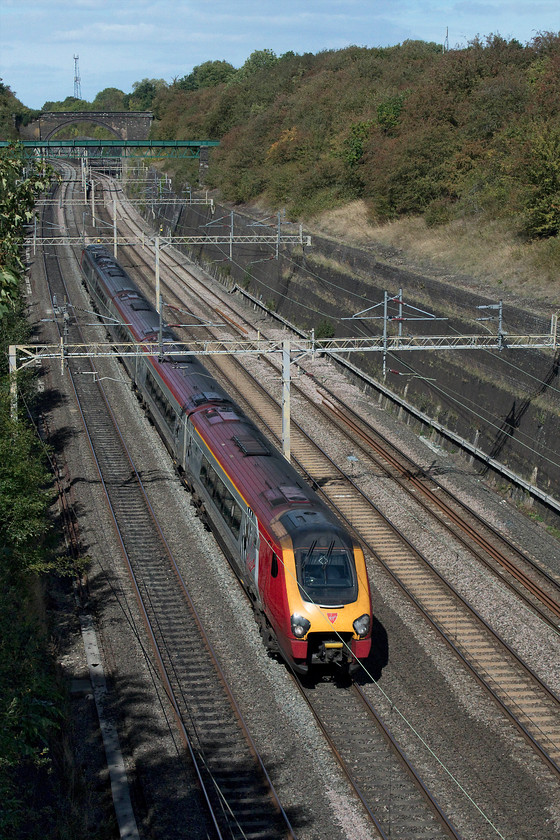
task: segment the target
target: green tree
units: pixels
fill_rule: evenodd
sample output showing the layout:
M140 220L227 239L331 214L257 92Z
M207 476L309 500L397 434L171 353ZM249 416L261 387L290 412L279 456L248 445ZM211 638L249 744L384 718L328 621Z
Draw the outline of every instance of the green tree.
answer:
M10 407L7 391L7 377L4 377L4 392L0 398L0 520L2 524L2 534L0 540L0 551L3 563L9 562L11 568L25 571L41 568L44 538L49 529L45 516L48 503L48 495L39 489L46 485L47 478L34 430L21 424L16 425L10 415Z
M530 237L539 238L555 236L560 233L560 124L544 124L539 130L535 130L529 141L525 172L529 184L528 195L525 202L525 228Z
M384 132L389 134L394 132L399 125L401 112L403 108L405 97L405 93L400 93L386 99L377 106L377 116L378 124Z
M109 87L99 92L91 104L83 110L102 111L113 112L127 110L124 103L125 97L124 92L117 88Z
M0 420L0 604L0 797L0 836L18 838L33 836L48 838L73 835L58 833L65 816L54 825L48 809L42 810L37 794L45 785L51 763L50 746L60 726L63 704L44 633L36 616L36 574L45 568L45 559L50 553L48 539L55 533L49 524L48 511L52 498L47 490L48 480L43 451L34 429L26 423L12 418L7 370L7 344L19 342L28 328L23 316L23 305L19 296L14 308L0 318ZM20 386L29 398L29 388L21 381ZM29 833L32 823L37 828Z
M25 226L31 222L36 194L48 188L54 173L52 168L36 162L24 164L22 147L17 144L11 144L7 147L0 149L0 317L12 307L17 297L18 285L24 269L21 257L21 249L25 232Z
M275 67L279 60L273 50L269 49L255 50L231 79L235 82L246 79L264 70L270 70Z
M208 61L194 67L191 73L176 82L176 85L181 89L187 91L192 91L214 87L227 82L234 76L237 71L233 65L226 61L222 60Z
M374 124L374 120L368 120L355 123L351 125L349 135L345 142L343 155L345 163L352 168L358 165L361 160L364 150L364 145Z
M167 88L167 83L162 79L150 79L146 78L139 82L133 83L133 93L123 97L123 109L133 111L147 111L152 109L154 100L159 93Z
M52 837L61 836L49 823L46 810L42 812L37 793L45 783L50 765L50 743L60 725L62 703L44 633L36 617L37 574L44 566L44 558L50 554L48 542L55 533L49 522L48 510L53 498L47 489L48 481L43 449L34 429L23 420L12 418L7 358L8 345L28 341L29 327L24 317L24 306L19 285L12 294L11 307L0 316L0 797L0 836L21 839L30 836ZM28 404L31 397L31 382L22 374L18 383L20 392Z
M32 117L34 112L22 105L11 90L9 86L5 85L0 78L0 139L5 140L17 140L17 126L24 124Z
M64 101L48 101L44 103L42 110L44 111L67 112L80 111L87 110L88 103L84 100L78 99L72 96L68 96Z

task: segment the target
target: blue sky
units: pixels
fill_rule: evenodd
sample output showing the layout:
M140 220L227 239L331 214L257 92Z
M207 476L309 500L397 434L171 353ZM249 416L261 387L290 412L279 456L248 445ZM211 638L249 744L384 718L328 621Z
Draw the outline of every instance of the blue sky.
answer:
M82 98L91 101L99 91L112 86L131 93L133 83L144 78L162 78L168 82L188 74L193 67L207 60L227 60L238 68L254 50L269 48L279 55L287 51L316 53L324 49L339 49L352 44L370 47L395 45L409 38L443 43L448 28L449 47L462 46L477 35L484 37L492 33L527 43L540 31L560 31L560 0L389 0L274 0L185 0L135 0L0 0L0 76L26 106L40 109L46 100L62 100L74 92L74 54L79 56Z

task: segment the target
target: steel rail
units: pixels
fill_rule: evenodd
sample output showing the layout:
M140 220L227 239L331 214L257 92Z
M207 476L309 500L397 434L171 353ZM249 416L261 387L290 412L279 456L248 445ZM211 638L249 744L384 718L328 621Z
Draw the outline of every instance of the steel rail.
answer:
M430 619L431 622L446 639L453 649L468 666L471 671L481 683L491 694L502 709L521 731L534 748L556 773L560 772L558 760L550 757L544 748L539 743L537 738L529 732L526 726L518 719L514 713L486 680L481 678L473 664L468 662L467 652L461 653L437 621ZM429 563L426 558L422 558L423 562L427 563L431 570L446 588L453 593L453 597L460 599L468 610L483 624L487 632L518 662L521 667L531 675L531 679L541 685L541 682L519 658L511 648L499 638L489 626L443 578ZM259 382L255 380L243 367L238 365L236 369L243 375L249 377L253 380L252 384L269 400L273 399ZM371 502L359 487L355 485L347 475L340 470L329 457L325 456L333 465L336 470L341 473L345 480L352 483L357 493L371 506ZM399 579L391 569L392 575L407 594L415 601L425 614L427 613L418 600L413 594ZM235 378L233 375L230 379L232 385L237 391L242 402L246 401L246 390L243 388L243 396L239 391L239 385L235 383ZM546 686L542 685L543 690L548 693L552 701L557 704L557 699ZM343 517L350 527L354 527L351 521L338 507L338 513ZM268 432L279 440L278 433L267 423ZM368 546L371 552L380 559L378 553L373 545L369 542ZM401 536L404 541L413 552L418 554L407 539ZM257 420L264 422L261 409L257 414ZM300 469L309 474L304 465L300 463ZM399 529L392 524L394 531L399 534ZM308 443L316 447L312 440L308 439ZM319 491L324 494L324 488L318 487ZM362 534L359 539L367 543ZM222 363L226 363L228 359L222 359ZM303 435L307 437L305 432L301 429ZM313 475L309 475L313 482Z
M441 836L438 827L444 833L445 837L454 840L461 840L461 836L451 821L446 815L433 794L426 785L387 725L356 683L352 680L351 689L361 711L365 712L369 721L373 721L376 730L404 772L405 776L422 799L427 810L437 822L438 826L429 828L429 840L435 840L435 836ZM316 686L314 691L308 691L300 677L292 674L294 682L307 703L319 728L322 732L346 777L367 813L384 840L392 837L395 830L400 830L392 819L386 833L383 817L376 815L365 791L366 782L360 782L358 769L352 769L349 760L343 756L343 749L337 744L336 735L332 730L332 721L335 715L341 712L340 700L336 701L330 712L322 712L317 708L316 695L321 686ZM367 760L381 761L377 747L368 742L362 757L367 764ZM418 820L422 818L418 810L418 803L410 801L407 807L408 818ZM352 711L349 716L348 730L355 729L359 724L359 719ZM357 765L360 757L356 753L352 755L352 764ZM420 836L423 832L419 827L418 832ZM400 779L398 783L402 784L404 780Z
M414 495L414 499L433 515L432 505L448 518L455 526L505 570L546 608L553 617L539 609L514 586L510 587L533 609L537 609L541 618L558 632L560 615L560 584L501 535L498 531L439 484L422 472L421 478L414 474L411 467L402 464L402 455L398 457L392 454L393 447L384 439L382 445L373 438L374 430L367 432L360 428L356 419L367 426L366 422L346 406L334 405L332 401L334 395L330 393L328 400L323 400L323 407L332 414L339 428L345 428L360 441L375 452L381 460L375 462L382 466L384 460L397 472L396 476L385 467L385 472L409 493L411 487L423 496L425 500ZM557 596L549 595L532 577L520 568L475 527L465 520L467 515L474 519L479 528L487 530L509 550L554 587ZM442 491L453 503L442 498L427 484L428 480L434 483L437 491ZM472 548L462 535L451 531L471 552ZM481 554L477 553L478 558L491 570L496 571ZM449 529L445 520L438 517L439 522ZM371 454L361 446L365 455L371 458ZM458 506L462 511L462 515L453 507ZM511 585L503 576L499 579Z
M460 836L452 824L445 815L433 795L425 785L386 725L380 719L362 693L356 689L356 693L368 715L376 722L377 728L381 730L386 741L397 756L400 763L415 787L426 801L428 809L440 823L445 832L444 836L460 840ZM388 840L389 836L385 832L380 822L372 810L356 779L356 775L345 761L330 734L326 721L317 713L308 695L304 692L300 681L295 678L295 683L307 702L318 724L355 793L383 840ZM213 311L220 312L235 329L246 335L248 330L238 322L238 313L233 313L233 317L222 311L223 302L218 299L220 306L212 306ZM210 290L206 289L201 299L206 306L211 306L208 298ZM171 266L169 270L176 275L176 270ZM247 326L252 329L252 325L246 322Z
M403 581L404 567L398 568L400 561L392 564L389 556L381 557L379 545L375 545L352 520L356 518L344 510L336 499L337 493L327 493L328 484L316 484L316 469L310 470L300 457L293 456L298 466L363 543L413 601L486 689L556 775L560 775L560 742L551 741L551 732L557 730L560 719L548 722L549 734L543 733L549 744L548 748L538 740L541 724L533 724L530 711L523 710L511 695L511 689L504 690L496 679L490 675L481 675L472 641L468 642L464 630L462 642L452 642L449 628L445 624L445 605L436 604L434 600L429 608L422 601L418 580L411 577L408 583ZM411 543L398 527L385 516L367 495L292 418L292 425L306 442L302 449L317 452L346 485L351 485L355 495L369 510L375 512L380 521L385 522L386 533L393 532L397 540L409 555L416 572L425 569L443 592L447 592L451 602L460 604L466 613L499 648L509 656L529 681L540 690L553 706L557 717L560 709L559 699L465 599ZM235 389L241 402L248 404L249 382L260 394L263 400L274 404L274 421L277 425L280 407L276 401L252 375L233 358L231 363L236 365L237 375L245 377L246 383L241 392L236 376L231 377L231 387ZM266 427L269 433L279 440L279 434L265 417L262 403L257 410L249 404L249 408ZM453 609L454 633L458 633L459 624L456 609ZM344 509L351 511L352 501L345 501ZM489 668L490 662L486 661L483 668ZM526 719L524 724L520 719L521 713ZM520 694L524 690L520 684L518 690ZM493 680L496 684L495 688L490 684ZM434 615L433 609L440 611ZM333 481L332 472L329 483Z
M163 661L138 585L134 571L110 497L103 473L83 410L82 403L72 370L68 368L69 380L93 461L103 490L114 532L118 540L134 591L136 599L151 646L167 697L172 707L177 727L184 745L189 754L212 822L217 833L218 840L222 840L223 836L220 831L196 754L190 737L183 722ZM116 423L113 413L110 409L103 389L98 382L99 393L114 423ZM45 272L52 304L54 308L52 288L48 270L45 263ZM59 279L68 295L68 287L59 268ZM125 445L117 425L116 429L123 445ZM159 530L158 520L154 520L155 527ZM56 329L60 332L60 325L56 322ZM94 365L90 361L90 368L94 371ZM58 255L56 261L58 266Z
M481 535L477 529L471 526L420 479L414 474L420 469L408 459L402 466L402 453L397 457L389 453L388 448L394 449L390 443L371 427L369 433L365 433L358 428L357 420L367 427L367 422L347 406L339 408L327 400L323 405L341 422L395 469L400 477L406 479L401 485L409 492L409 484L415 487L434 505L447 515L453 523L523 586L553 614L553 618L527 599L508 579L501 578L508 585L534 609L538 611L542 618L557 631L560 614L560 604L556 598L547 594L540 586ZM533 568L537 569L531 561L479 516L461 503L460 508L475 519L478 524L493 532L500 542ZM213 311L218 313L246 338L248 334L247 329L230 317L221 309L214 305ZM537 571L558 591L559 585L540 567ZM317 383L319 388L329 395L331 401L338 399L323 383ZM304 398L308 398L295 382L291 386ZM451 498L450 494L439 484L431 479L437 488ZM462 541L471 552L473 547L455 532L455 536ZM484 556L478 554L479 559L495 572ZM382 440L381 446L376 444L372 437L373 433ZM208 304L208 289L206 289L204 302ZM447 523L438 518L445 528L450 528ZM313 405L317 410L321 411L321 406ZM459 501L453 498L453 502L459 506ZM422 500L414 497L417 502L422 504ZM434 511L425 506L433 516ZM275 346L280 346L282 342L275 342ZM270 362L269 358L265 356L265 361ZM169 270L175 270L168 266Z
M538 739L528 731L527 727L518 719L513 711L508 706L503 697L500 698L487 679L478 674L476 668L473 664L468 662L467 648L464 653L457 650L457 646L454 644L438 621L431 618L427 615L428 619L437 629L460 657L467 665L471 671L493 696L500 706L533 746L534 748L556 773L560 772L558 757L553 759L538 741ZM441 583L452 595L452 597L460 600L468 611L474 615L479 622L485 627L485 631L499 643L502 648L507 651L524 671L530 675L530 679L539 684L556 706L558 699L519 658L494 632L475 611L466 602L443 578L431 565L426 558L421 558L422 560ZM336 470L343 476L345 480L353 484L355 491L372 507L371 502L363 492L351 480L344 472L337 467L325 453L322 453L333 465ZM407 586L403 584L393 570L389 569L393 577L414 601L421 607L422 611L426 614L425 609L421 605L417 598L410 590ZM269 400L273 400L270 396L263 388L257 380L252 383ZM412 552L416 555L418 554L413 548L410 543L402 534L400 537ZM351 527L353 525L343 511L339 508L338 512L348 523ZM370 544L368 546L374 555L380 559L375 547ZM268 431L278 439L278 434L268 425ZM243 375L250 376L244 367L237 367L241 371ZM303 464L299 464L300 468L308 474L308 471ZM391 526L397 534L399 531L391 522ZM314 443L308 439L308 445L311 444L316 447ZM319 487L319 491L324 494L324 488ZM262 412L258 412L262 423ZM360 540L365 541L363 535L360 535ZM232 385L236 377L231 377ZM234 384L233 386L239 392L238 386ZM245 403L245 399L240 395L240 399ZM560 745L557 752L560 756ZM305 432L301 430L302 434L306 437ZM314 480L311 474L310 479ZM278 409L277 403L275 408Z
M167 695L171 703L181 736L188 749L216 830L222 835L211 794L204 780L204 776L197 750L192 742L172 686L148 611L131 561L117 516L113 508L110 497L90 434L88 421L82 410L75 381L70 370L72 385L102 485L104 489L116 534L119 541L146 628ZM271 802L282 819L289 837L295 837L286 813L280 802L264 764L260 756L218 662L216 655L195 609L183 579L158 523L142 483L101 385L97 382L98 390L101 394L107 410L144 499L152 520L173 567L184 597L191 610L206 648L232 707L250 750L266 782Z

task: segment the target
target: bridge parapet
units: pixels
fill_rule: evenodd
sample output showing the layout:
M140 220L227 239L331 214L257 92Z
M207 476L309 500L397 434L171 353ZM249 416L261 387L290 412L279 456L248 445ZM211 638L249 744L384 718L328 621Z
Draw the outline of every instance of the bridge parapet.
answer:
M151 124L154 118L153 113L149 112L99 112L86 111L82 112L42 112L37 119L20 128L20 137L25 140L48 140L64 126L79 122L88 122L103 126L113 133L117 138L125 140L144 140L148 139Z

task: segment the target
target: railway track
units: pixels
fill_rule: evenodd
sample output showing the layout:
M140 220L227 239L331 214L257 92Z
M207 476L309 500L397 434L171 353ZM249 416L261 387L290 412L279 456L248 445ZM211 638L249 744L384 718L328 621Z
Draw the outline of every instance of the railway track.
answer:
M72 387L106 498L114 528L118 538L164 689L168 697L186 750L192 761L207 810L209 835L221 838L283 838L295 836L237 706L177 566L154 515L138 471L132 461L115 417L108 404L92 364L89 377L70 362L68 371ZM70 298L56 255L45 254L46 267L52 298L59 300ZM71 320L66 324L68 341L83 341L80 330Z
M389 840L398 826L399 835L410 840L442 840L459 836L394 739L356 686L352 687L341 706L339 687L329 683L315 686L315 691L310 691L297 681L297 689L303 693L358 798L362 803L381 840ZM387 780L390 780L391 795L387 797Z
M460 836L450 819L443 811L371 703L356 683L344 687L329 681L314 684L311 688L299 680L298 687L306 699L320 728L364 806L378 827L382 837L400 836L417 840L442 840L447 837L459 840Z
M353 525L362 540L425 614L476 677L491 693L501 707L553 770L558 773L560 758L558 700L495 635L421 556L407 542L394 526L373 509L371 503L360 490L322 451L311 450L309 439L300 428L294 436L294 428L292 439L293 451L299 465L349 524ZM237 386L238 399L254 417L263 420L278 441L280 435L280 416L277 404L259 391L258 384L246 377L246 372L231 360L221 358L219 366L226 377ZM329 399L325 409L347 427L356 423ZM393 464L394 475L400 473L402 481L413 485L414 469ZM478 533L474 540L484 552L497 554L490 542L482 546ZM372 447L368 432L362 429L357 433L367 447ZM545 608L553 613L555 601L554 596ZM502 553L495 561L503 567L504 562ZM392 459L381 452L381 457L388 463ZM445 510L442 517L456 520ZM543 602L538 590L532 595ZM209 294L206 288L204 295L207 306ZM238 313L228 321L240 320ZM472 526L468 537L473 540ZM534 584L522 583L529 588ZM554 619L546 618L554 625ZM551 580L553 592L555 582Z
M352 478L339 468L329 455L292 419L292 451L294 460L367 548L437 630L478 680L484 685L503 710L555 773L560 773L560 705L557 697L437 571L428 559L415 550L402 531L379 510ZM231 357L220 357L219 368L235 389L237 400L263 422L278 443L281 439L281 408L267 390Z
M558 633L560 626L560 579L550 573L541 562L529 557L475 513L402 453L395 450L383 436L348 406L344 406L331 390L322 385L320 390L324 393L322 405L344 431L348 430L363 456L397 483L410 495L414 494L415 501L436 518L472 553L491 571L500 574L503 581L532 609Z
M560 625L560 580L549 573L544 565L520 550L495 529L449 493L443 486L395 448L349 406L343 404L323 383L319 383L319 391L322 395L322 406L310 401L306 393L293 382L292 388L305 402L305 407L300 413L319 410L330 424L334 421L370 461L375 470L381 469L419 503L434 516L482 562L494 573L507 573L506 583L557 632ZM211 308L212 312L223 312L224 302L217 298L213 301L211 292L194 279L188 290L197 297L201 304ZM228 325L245 335L254 329L237 308L228 318ZM264 361L273 368L276 379L280 374L280 367L266 357ZM208 359L206 363L220 368L224 360ZM230 380L235 388L235 378L239 378L239 368L236 364L234 377ZM178 290L169 285L170 292L176 296ZM279 441L279 428L276 422L275 436ZM169 269L177 277L177 272L171 264ZM216 331L210 332L214 338Z
M444 486L398 450L360 415L342 402L324 383L317 383L323 404L312 403L313 411L321 411L327 425L335 423L360 450L374 469L380 469L429 513L495 575L516 592L519 597L556 631L560 633L560 578L551 574L543 564L515 546L499 531L446 490ZM240 308L236 307L233 316L224 311L224 302L192 276L189 286L191 292L203 306L224 319L235 332L244 336L255 333L253 325L247 321ZM166 261L167 271L181 283L180 276L171 259ZM295 381L291 389L309 404L308 397ZM276 376L280 376L280 367L268 356L263 361L274 369ZM180 301L180 289L172 287L168 277L166 284L170 292ZM138 232L137 224L129 215L128 223L133 231Z
M318 386L323 405L313 404L313 411L321 411L328 424L335 423L357 445L374 469L382 469L385 474L397 483L462 543L494 574L498 573L503 581L515 591L521 599L558 633L560 628L560 579L550 574L543 563L531 557L507 540L504 535L462 503L431 476L396 448L356 412L346 405L322 382ZM216 306L212 302L212 293L193 278L191 289L202 305L211 306L212 311L225 319L238 334L246 335L255 330L239 310L235 309L234 318L223 311L223 301L216 297ZM263 362L272 366L277 376L281 373L279 366L269 357L265 357ZM291 388L308 403L308 398L294 381ZM177 271L170 262L167 269L178 277ZM173 295L178 293L169 286Z

